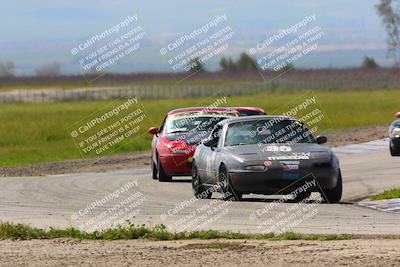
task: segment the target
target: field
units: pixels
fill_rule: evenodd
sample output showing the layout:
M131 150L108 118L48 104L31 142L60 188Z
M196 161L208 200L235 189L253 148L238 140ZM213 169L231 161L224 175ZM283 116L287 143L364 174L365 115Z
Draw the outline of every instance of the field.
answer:
M28 104L1 104L0 109L0 119L2 123L0 130L0 167L26 166L31 164L81 158L80 153L69 135L67 128L87 115L112 103L111 101L100 101L96 102L75 102ZM317 97L317 101L323 108L328 116L328 120L321 121L320 130L344 129L375 125L389 124L394 118L394 113L398 111L398 100L400 96L400 91L393 91L377 90L365 92L337 92L313 91ZM127 145L113 153L131 152L149 150L151 136L145 132L151 126L159 126L167 111L176 108L191 106L207 106L214 101L210 99L189 99L143 100L141 103L151 118L141 126L141 134ZM281 111L283 107L293 105L293 99L297 104L305 95L306 91L299 91L292 93L285 91L270 93L266 93L242 97L228 97L228 106L259 106L271 114Z

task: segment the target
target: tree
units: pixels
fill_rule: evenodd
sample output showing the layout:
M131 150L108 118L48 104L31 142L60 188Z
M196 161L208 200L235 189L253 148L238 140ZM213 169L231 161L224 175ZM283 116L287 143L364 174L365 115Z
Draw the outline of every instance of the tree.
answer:
M192 73L202 72L205 71L204 67L201 61L200 62L200 58L196 57L197 58L192 59L189 63L187 67L187 70Z
M6 61L5 63L0 62L0 77L10 77L15 76L15 67L14 63L10 61Z
M365 57L362 63L361 67L365 69L372 69L379 68L379 66L375 61L373 58Z
M59 76L61 73L61 66L59 63L55 62L54 63L40 67L35 69L35 72L37 76Z
M393 57L396 65L400 67L400 0L380 0L380 3L376 6L378 14L382 18L382 22L388 35L387 39L388 51L388 55Z
M242 53L239 58L235 63L231 58L227 59L224 57L220 60L219 64L222 70L225 71L233 72L238 71L244 71L244 72L257 70L257 62L251 57L245 53Z
M241 71L253 71L257 70L257 64L255 60L251 57L245 53L241 53L240 57L236 64L238 69Z
M236 72L238 69L237 64L230 58L229 57L228 64L228 71L232 72Z
M225 57L222 57L219 63L219 65L223 71L229 71L229 64L228 59L227 61Z

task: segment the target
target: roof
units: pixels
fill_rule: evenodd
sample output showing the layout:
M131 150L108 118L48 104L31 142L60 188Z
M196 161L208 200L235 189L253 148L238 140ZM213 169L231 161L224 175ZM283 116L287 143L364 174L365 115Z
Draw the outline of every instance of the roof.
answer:
M226 118L235 117L239 117L239 113L235 111L233 112L207 112L205 113L181 112L170 115L168 116L171 118L194 118L198 117L211 118L222 117Z
M232 108L238 111L252 111L261 113L265 113L266 112L262 109L257 107L234 107Z
M234 112L238 112L235 109L231 108L219 108L201 107L192 107L188 108L180 108L172 110L169 113L168 111L168 115L178 114L179 113L202 112L206 113L213 112L221 112L226 111L224 112L230 111L234 113Z
M167 115L171 115L179 113L198 112L202 112L206 113L211 112L224 112L231 111L229 112L248 111L263 112L264 114L264 110L259 108L253 107L190 107L186 108L183 108L171 110Z

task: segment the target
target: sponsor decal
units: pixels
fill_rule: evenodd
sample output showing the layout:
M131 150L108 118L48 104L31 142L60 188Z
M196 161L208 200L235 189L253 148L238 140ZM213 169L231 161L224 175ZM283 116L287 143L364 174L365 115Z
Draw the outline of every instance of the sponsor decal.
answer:
M289 146L278 146L274 145L272 146L268 146L266 147L266 151L273 152L291 152L292 150L293 149Z
M280 163L284 171L289 171L298 170L299 168L299 166L300 162L298 161L281 161Z
M264 161L264 166L268 168L269 167L273 164L272 163L271 161Z
M292 153L288 155L282 155L270 156L269 155L268 160L306 160L310 159L310 153L308 152L306 153Z

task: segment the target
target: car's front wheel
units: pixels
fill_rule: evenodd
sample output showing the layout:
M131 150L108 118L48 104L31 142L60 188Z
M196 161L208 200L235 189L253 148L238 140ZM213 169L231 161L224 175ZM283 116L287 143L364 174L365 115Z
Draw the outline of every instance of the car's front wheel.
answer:
M223 194L223 198L224 200L228 200L241 201L242 199L242 193L235 190L233 186L229 177L229 173L224 165L222 165L220 169L219 175L219 179L221 183L221 193Z
M152 177L153 180L157 180L158 179L157 172L157 166L154 162L152 158L151 160L151 163Z
M334 188L328 190L324 190L321 194L325 202L332 203L337 203L341 200L342 194L342 179L341 172L339 171L337 184L336 185Z
M293 200L300 202L298 201L302 201L310 197L312 192L309 192L305 191L307 192L302 192L296 195L295 199Z
M212 195L212 191L207 189L203 184L199 175L197 167L194 162L193 164L192 171L192 188L194 196L199 199L210 199Z
M390 152L391 156L400 156L400 149L391 148L393 147L391 145L390 147Z
M159 181L162 182L167 182L172 181L172 176L167 175L164 171L161 163L159 158L157 158L157 176Z

